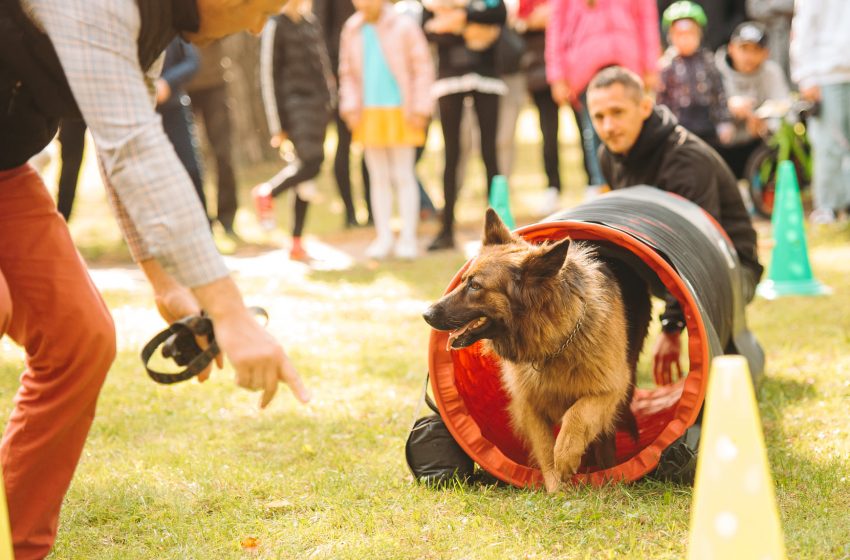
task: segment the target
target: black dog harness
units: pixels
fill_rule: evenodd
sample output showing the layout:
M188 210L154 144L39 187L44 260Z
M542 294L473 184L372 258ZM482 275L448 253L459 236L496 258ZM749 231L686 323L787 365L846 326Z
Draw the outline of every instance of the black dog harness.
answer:
M202 372L221 351L216 341L212 320L203 313L199 315L188 316L177 321L156 335L146 344L141 353L142 360L148 375L156 382L162 384L171 384L188 380ZM186 366L184 370L176 373L164 373L149 368L149 361L162 346L162 356L171 359L179 366ZM268 321L268 313L261 307L252 307L248 310ZM197 343L196 336L206 336L210 345L203 351Z

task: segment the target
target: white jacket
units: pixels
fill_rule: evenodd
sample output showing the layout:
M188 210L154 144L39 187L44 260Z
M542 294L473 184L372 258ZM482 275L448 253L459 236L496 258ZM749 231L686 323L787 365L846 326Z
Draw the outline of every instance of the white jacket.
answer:
M795 0L795 13L792 22L791 65L792 80L802 88L850 82L850 0Z

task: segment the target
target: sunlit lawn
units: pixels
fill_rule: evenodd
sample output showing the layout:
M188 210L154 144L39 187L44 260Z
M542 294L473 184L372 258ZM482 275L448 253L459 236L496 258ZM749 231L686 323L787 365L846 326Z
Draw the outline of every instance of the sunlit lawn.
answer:
M427 303L438 297L465 259L460 252L431 253L412 263L390 261L375 267L357 259L372 230L345 231L327 166L319 185L324 198L310 213L311 242L335 244L356 257L353 266L339 270L314 270L286 261L285 252L265 252L257 246L238 249L237 278L250 303L264 305L271 314L270 330L283 342L315 396L310 405L300 406L284 389L267 411L257 410L258 395L235 389L230 371L217 372L209 382L159 386L148 380L137 356L142 343L161 327L143 282L127 272L111 277L101 268L127 259L98 190L84 190L72 224L73 234L96 271L119 328L119 354L106 383L85 452L65 503L54 558L314 558L341 559L450 558L684 558L692 488L649 481L600 489L574 488L556 496L504 487L462 486L437 491L414 484L404 461L403 446L417 407L427 367L428 330L420 315ZM850 399L850 227L840 226L810 232L811 257L817 276L836 290L831 297L756 301L749 309L750 323L768 352L768 371L758 395L789 558L849 558L850 548L847 514L850 509L850 421L846 410ZM514 208L522 224L531 222L544 185L533 128L524 124L514 180ZM23 363L20 351L6 339L0 343L0 403L8 413ZM459 213L468 239L478 235L482 206L481 169L473 165ZM572 134L566 135L564 175L568 185L565 203L578 201L583 179ZM287 243L285 234L264 238L246 209L237 223L247 240L268 247ZM439 198L439 152L430 150L420 168L430 192ZM241 194L275 168L270 165L244 173ZM436 232L435 224L423 224L423 239Z

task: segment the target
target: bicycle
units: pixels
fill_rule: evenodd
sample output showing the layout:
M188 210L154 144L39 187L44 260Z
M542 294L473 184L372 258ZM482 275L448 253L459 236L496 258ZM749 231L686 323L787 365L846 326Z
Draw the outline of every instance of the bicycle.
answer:
M805 122L809 116L815 114L816 105L808 101L799 100L792 102L766 101L756 112L757 116L766 120L770 133L765 142L752 153L745 164L744 177L747 181L751 201L755 213L768 219L771 217L776 193L776 175L779 163L789 160L794 163L800 191L806 202L810 197L810 186L812 178L812 151L807 135Z

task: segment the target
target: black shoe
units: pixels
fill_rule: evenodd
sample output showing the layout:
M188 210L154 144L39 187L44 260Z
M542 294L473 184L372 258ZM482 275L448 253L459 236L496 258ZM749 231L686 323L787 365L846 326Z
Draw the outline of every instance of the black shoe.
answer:
M345 230L346 229L351 229L361 227L361 224L355 219L357 218L350 217L346 219L344 225Z
M436 251L446 249L453 249L455 245L452 231L442 230L426 249L429 251Z
M224 228L224 232L226 237L230 239L238 244L246 243L237 232L231 227L229 228Z

